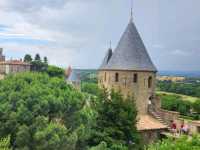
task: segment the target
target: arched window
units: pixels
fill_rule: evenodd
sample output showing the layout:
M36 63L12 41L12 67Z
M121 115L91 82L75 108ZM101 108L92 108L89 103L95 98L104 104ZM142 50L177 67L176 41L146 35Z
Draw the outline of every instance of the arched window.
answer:
M135 73L133 76L133 82L136 83L137 83L138 77L137 73L136 75Z
M106 72L105 72L104 76L104 80L106 83L106 77L107 79L106 75Z
M117 73L115 73L115 82L119 82L119 74Z
M151 88L152 86L152 77L149 77L148 80L148 88Z

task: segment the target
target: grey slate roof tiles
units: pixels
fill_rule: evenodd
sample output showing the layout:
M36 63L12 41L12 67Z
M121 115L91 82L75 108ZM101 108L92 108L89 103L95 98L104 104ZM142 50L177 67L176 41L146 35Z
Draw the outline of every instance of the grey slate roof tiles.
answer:
M148 53L140 36L136 28L136 27L132 21L130 21L127 27L118 44L118 45L113 53L109 50L106 55L101 66L100 65L100 70L126 70L145 71L151 71L156 72L157 70L152 61Z

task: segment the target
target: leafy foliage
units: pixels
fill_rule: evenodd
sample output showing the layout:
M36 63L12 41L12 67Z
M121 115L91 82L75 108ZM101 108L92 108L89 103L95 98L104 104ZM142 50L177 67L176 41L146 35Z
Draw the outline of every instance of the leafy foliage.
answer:
M4 80L0 81L0 137L4 137L10 135L11 139L11 146L17 149L53 149L54 147L60 149L66 149L63 147L70 147L67 149L74 149L74 147L78 148L77 142L84 143L86 137L81 136L82 133L89 131L93 121L89 121L95 119L95 115L93 115L93 111L85 106L85 102L86 97L81 93L72 88L71 86L67 85L63 79L55 78L50 78L48 75L36 73L23 73L25 74L20 74L9 76Z
M97 84L97 70L94 70L90 69L92 70L83 69L79 69L77 70L80 74L80 78L82 82L83 81L89 83L93 83Z
M115 150L124 150L129 148L134 149L139 149L141 145L140 144L139 145L140 141L139 135L136 129L136 119L137 113L134 102L133 98L129 97L125 100L123 98L120 93L115 93L113 90L110 95L110 100L107 95L109 94L105 91L102 91L99 96L102 101L98 110L99 114L95 128L95 129L92 135L92 139L89 140L90 145L98 145L98 144L102 145L101 141L103 141L107 144L107 148Z
M128 149L130 147L136 148L139 143L139 137L135 127L137 114L133 100L130 98L123 100L122 95L112 92L108 100L108 94L105 90L96 89L96 96L94 91L91 92L94 96L84 93L78 91L69 85L67 85L63 78L59 78L51 77L46 74L38 73L20 73L22 74L11 75L0 81L0 137L5 137L10 136L9 144L12 149L21 150L26 150L30 149L39 150L53 150L57 149L62 150L72 150L97 149L120 150ZM93 86L87 85L88 90L85 90L89 93Z
M186 136L184 136L180 138L175 140L170 138L171 139L167 139L159 142L155 144L153 144L146 150L199 150L200 148L200 136L198 135L196 135L192 137L191 138Z
M180 96L174 95L162 95L161 98L162 102L161 105L162 103L162 108L167 110L176 111L180 112L182 115L187 115L190 111L192 103L191 105L191 103L187 101L183 101Z
M62 77L60 78L64 77L64 70L61 68L55 66L49 65L47 69L47 74L51 77Z
M82 92L84 92L94 95L99 95L100 90L97 84L93 83L90 83L84 82L81 84L81 88Z
M32 58L30 54L26 54L24 57L24 62L31 62L32 60Z
M177 83L169 81L159 81L157 85L158 89L162 91L171 92L179 94L182 94L196 97L200 97L200 83Z
M31 71L40 72L46 72L48 68L48 64L45 63L40 61L32 61L31 64Z
M197 101L193 104L193 108L194 110L195 111L200 114L200 100L198 101Z
M41 61L41 58L39 54L36 54L35 57L35 61Z
M42 62L40 55L38 54L35 55L35 59L33 61L31 56L30 54L26 54L24 58L24 61L27 62L31 63L31 71L35 72L39 72L46 73L51 77L59 77L63 78L64 76L64 71L63 69L56 66L50 65L48 65L48 58L45 56Z
M44 60L44 63L48 64L48 59L45 55L43 62Z
M159 94L159 97L161 97L161 107L164 109L171 111L175 111L180 112L180 114L184 116L188 116L190 119L194 119L196 120L200 119L200 115L199 111L200 105L200 100L198 100L194 103L190 102L191 101L186 101L182 100L180 96L171 94L172 95L164 94ZM193 110L197 112L197 114L194 114L190 111Z
M10 137L5 138L1 139L0 140L0 149L3 150L10 150L9 146L10 144Z

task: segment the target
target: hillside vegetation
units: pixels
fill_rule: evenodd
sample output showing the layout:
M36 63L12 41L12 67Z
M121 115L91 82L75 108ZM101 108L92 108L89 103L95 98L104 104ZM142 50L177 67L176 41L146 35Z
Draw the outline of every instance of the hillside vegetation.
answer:
M148 149L146 150L200 150L200 136L198 135L196 135L192 137L183 136L177 139L172 138L168 139L166 139L157 143L150 145Z
M187 96L199 97L200 99L200 83L198 82L183 82L179 83L168 81L158 81L157 84L157 89L160 91L170 92L178 94L189 95Z
M186 95L173 93L171 92L157 91L155 92L159 95L166 95L175 96L181 98L181 100L186 101L188 101L192 103L197 102L195 101L200 100L200 98Z
M161 99L161 107L166 110L173 111L181 112L179 113L183 116L185 116L189 119L199 120L200 118L200 102L199 98L196 98L188 96L177 94L165 92L157 92L157 94Z
M137 114L134 103L132 98L124 100L120 94L112 92L108 99L108 93L104 90L96 89L96 95L93 90L92 92L94 84L91 89L89 85L85 86L86 93L78 91L71 86L66 84L65 80L63 78L51 77L47 74L43 73L22 73L20 74L7 76L5 79L0 81L0 137L0 145L5 147L6 149L27 150L89 150L87 149L97 150L102 147L106 150L119 150L138 149L141 147L139 135L136 130L136 116Z

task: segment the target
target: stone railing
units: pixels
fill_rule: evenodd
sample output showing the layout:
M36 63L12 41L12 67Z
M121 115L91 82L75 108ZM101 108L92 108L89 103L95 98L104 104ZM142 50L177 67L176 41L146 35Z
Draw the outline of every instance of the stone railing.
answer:
M157 109L157 112L164 121L169 125L172 120L178 120L179 116L180 118L180 113L179 112L169 111L165 110L160 108L161 109Z

